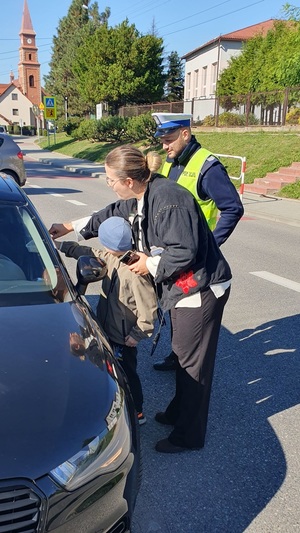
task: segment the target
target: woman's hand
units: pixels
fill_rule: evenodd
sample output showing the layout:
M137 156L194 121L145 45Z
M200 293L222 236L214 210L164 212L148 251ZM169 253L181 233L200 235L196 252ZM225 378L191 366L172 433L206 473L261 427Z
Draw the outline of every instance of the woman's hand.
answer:
M134 339L134 338L129 335L128 334L125 338L125 345L129 347L135 347L138 343L138 341Z
M137 262L136 262L131 265L128 265L128 268L133 272L138 275L142 275L143 276L149 274L149 270L146 265L146 262L148 257L146 254L139 252L134 252L141 257L140 258Z
M53 240L63 236L72 231L73 231L73 228L72 223L65 222L63 223L55 223L50 227L49 232Z

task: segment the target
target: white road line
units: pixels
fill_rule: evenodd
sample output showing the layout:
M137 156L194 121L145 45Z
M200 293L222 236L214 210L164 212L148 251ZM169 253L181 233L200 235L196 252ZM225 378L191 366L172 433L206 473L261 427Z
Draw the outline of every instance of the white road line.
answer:
M48 193L51 195L55 197L64 197L64 195L63 194L55 193Z
M78 205L86 206L87 204L74 200L66 200L66 201L75 205L77 205L80 206Z
M297 292L300 292L300 283L295 282L288 279L271 273L266 271L257 271L255 272L250 272L250 274L254 275L261 278L271 282L282 286L288 288Z
M27 182L26 185L27 186L28 186L32 188L42 188L42 187L38 185L34 185Z

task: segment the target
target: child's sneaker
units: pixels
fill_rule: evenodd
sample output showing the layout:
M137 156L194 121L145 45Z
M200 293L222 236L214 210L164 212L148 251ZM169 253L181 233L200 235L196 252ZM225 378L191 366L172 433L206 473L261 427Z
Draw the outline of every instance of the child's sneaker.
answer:
M137 414L139 425L142 425L146 423L146 418L143 414L143 412L141 412L137 413Z

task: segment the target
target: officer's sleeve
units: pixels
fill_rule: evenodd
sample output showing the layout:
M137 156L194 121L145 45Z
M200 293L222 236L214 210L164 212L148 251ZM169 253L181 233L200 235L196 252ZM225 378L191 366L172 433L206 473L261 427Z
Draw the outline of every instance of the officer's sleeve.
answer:
M219 161L215 161L203 174L199 179L200 181L198 189L198 193L201 198L206 199L211 198L215 202L220 214L218 222L213 234L219 246L225 242L233 231L239 221L243 215L244 209L238 193L235 187L231 181L225 168Z

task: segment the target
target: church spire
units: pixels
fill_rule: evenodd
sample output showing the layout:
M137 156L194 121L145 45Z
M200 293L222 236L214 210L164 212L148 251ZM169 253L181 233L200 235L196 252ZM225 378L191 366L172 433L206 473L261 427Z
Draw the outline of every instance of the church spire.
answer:
M36 33L34 32L32 23L28 7L27 0L24 0L23 13L22 17L22 21L20 33L21 34L25 33L28 34L36 35Z

